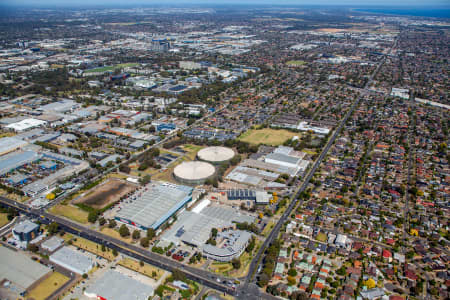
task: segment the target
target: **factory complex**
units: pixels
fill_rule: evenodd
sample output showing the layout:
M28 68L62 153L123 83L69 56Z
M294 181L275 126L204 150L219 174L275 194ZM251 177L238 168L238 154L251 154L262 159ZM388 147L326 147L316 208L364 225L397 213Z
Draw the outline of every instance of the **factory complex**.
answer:
M79 173L89 168L89 164L82 160L46 150L37 145L29 143L18 138L5 137L0 139L0 182L5 185L21 190L27 196L34 197L42 193L47 191L56 185L58 181Z
M157 229L179 210L192 200L192 193L193 189L191 187L166 183L159 183L153 182L141 188L122 202L120 210L114 218L118 221L145 230L149 228Z

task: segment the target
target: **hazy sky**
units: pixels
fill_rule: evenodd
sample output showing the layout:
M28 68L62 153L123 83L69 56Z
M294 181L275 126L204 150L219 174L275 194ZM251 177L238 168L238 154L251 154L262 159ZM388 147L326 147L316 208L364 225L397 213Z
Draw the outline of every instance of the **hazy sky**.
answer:
M69 6L74 5L78 6L105 5L136 5L169 4L226 4L230 3L249 4L265 4L284 5L295 4L299 5L303 4L314 5L344 5L365 6L369 5L378 6L444 6L450 6L450 0L389 0L306 0L0 0L0 5L22 5L45 6L53 5L58 6Z

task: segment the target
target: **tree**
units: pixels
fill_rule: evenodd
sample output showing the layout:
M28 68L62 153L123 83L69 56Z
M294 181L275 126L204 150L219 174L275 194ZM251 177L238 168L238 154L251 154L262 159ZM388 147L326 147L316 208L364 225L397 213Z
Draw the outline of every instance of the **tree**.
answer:
M35 253L36 252L40 249L39 248L36 244L29 243L27 247L28 250Z
M293 276L288 276L287 279L289 285L295 285L296 283L296 278Z
M254 237L252 235L252 237L248 245L245 250L246 252L251 253L255 247L256 243L256 241Z
M112 254L115 256L119 255L118 254L117 250L115 249L113 249Z
M91 211L90 213L89 211L88 217L88 221L91 223L95 223L97 220L98 216L98 212L96 211Z
M84 273L82 276L83 279L87 279L88 278L88 274Z
M148 237L143 237L142 239L141 237L140 244L141 246L145 248L148 248L149 246L149 241Z
M130 233L128 227L124 224L123 223L119 229L119 233L121 237L125 237L130 235Z
M59 229L59 225L55 222L51 222L53 223L49 224L48 229L49 234L51 234L52 235L57 233Z
M174 269L172 273L172 276L174 280L185 281L186 279L185 274L183 273L178 269Z
M293 277L297 276L297 272L296 269L292 268L288 270L288 274L289 276L293 276Z
M113 228L117 226L117 224L115 220L114 219L110 219L108 225L109 228Z
M260 275L258 282L257 281L258 286L262 287L267 285L270 279L268 275L263 273L263 274Z
M239 259L240 258L233 258L231 262L234 269L239 269L241 267L241 263Z
M134 230L132 234L132 238L136 240L140 238L140 231L136 229L137 230Z
M106 224L106 219L104 217L100 217L102 218L99 218L99 222L100 226L102 226Z
M211 234L213 238L216 238L218 233L218 232L217 228L212 228L211 230Z
M148 228L147 231L147 238L150 239L150 240L154 238L156 234L155 235L155 230L152 228Z

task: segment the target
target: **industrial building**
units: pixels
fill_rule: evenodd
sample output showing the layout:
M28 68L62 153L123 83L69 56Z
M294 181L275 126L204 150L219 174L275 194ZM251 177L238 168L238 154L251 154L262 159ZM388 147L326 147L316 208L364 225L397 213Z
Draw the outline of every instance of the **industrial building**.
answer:
M65 164L64 167L49 175L41 179L35 181L24 186L21 190L27 195L33 197L48 190L53 186L60 180L81 172L88 168L89 168L89 163L85 161L55 153L47 151L45 151L40 154L45 159L58 161Z
M29 119L25 119L21 121L7 125L6 128L9 129L13 130L16 132L21 132L34 128L44 126L48 123L45 121L40 120L36 119L30 118Z
M50 261L63 267L73 272L81 275L89 272L94 266L93 260L89 257L84 255L77 251L65 246L60 249L49 257Z
M62 237L55 236L53 236L41 244L41 247L42 249L51 253L55 251L64 245L64 239L60 238Z
M310 162L302 159L306 153L295 151L292 147L280 146L265 157L264 162L270 164L277 165L296 170L294 176L299 172L304 172L309 164Z
M213 164L220 164L229 161L235 156L235 152L230 148L218 146L214 147L207 147L198 151L197 155L198 159L204 161L209 162Z
M4 155L0 157L0 176L7 174L24 165L34 162L42 158L42 154L32 151L18 151L20 152L15 152Z
M12 230L13 236L19 241L28 243L39 235L39 230L40 226L28 220L25 220L16 225Z
M146 300L153 296L154 292L152 287L136 280L131 277L113 270L108 270L102 277L98 279L84 291L84 295L90 298L97 299L120 300Z
M3 137L5 138L0 138L0 156L3 155L7 154L14 151L21 149L25 146L29 144L28 143L20 139L19 139L12 137Z
M267 204L269 203L272 196L268 193L265 191L257 191L245 189L233 189L235 190L231 190L227 191L227 194L228 200L247 200L254 201L256 205L257 204Z
M157 183L153 182L144 188L138 190L121 204L124 207L119 211L115 217L117 221L137 227L145 230L149 228L157 229L179 210L192 200L192 193L193 189L191 187L166 183Z
M0 281L4 287L5 283L9 282L10 289L14 288L19 294L30 290L48 275L51 273L51 269L41 264L34 261L28 256L18 251L15 251L3 246L0 246Z
M209 163L200 161L191 161L189 162L184 162L175 167L173 175L178 181L185 184L194 185L202 184L208 179L214 176L216 170L215 170L214 166Z

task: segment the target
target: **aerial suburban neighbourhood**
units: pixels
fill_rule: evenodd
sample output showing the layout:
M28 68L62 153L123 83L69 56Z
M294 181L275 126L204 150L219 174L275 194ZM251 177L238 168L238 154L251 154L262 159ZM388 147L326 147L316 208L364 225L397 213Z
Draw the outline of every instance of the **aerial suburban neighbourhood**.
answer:
M450 298L450 150L450 67L450 8L396 11L348 6L301 6L287 0L285 4L201 2L197 4L129 2L57 4L53 2L11 1L0 5L0 299L99 299L103 300L192 299L295 299L422 300Z

